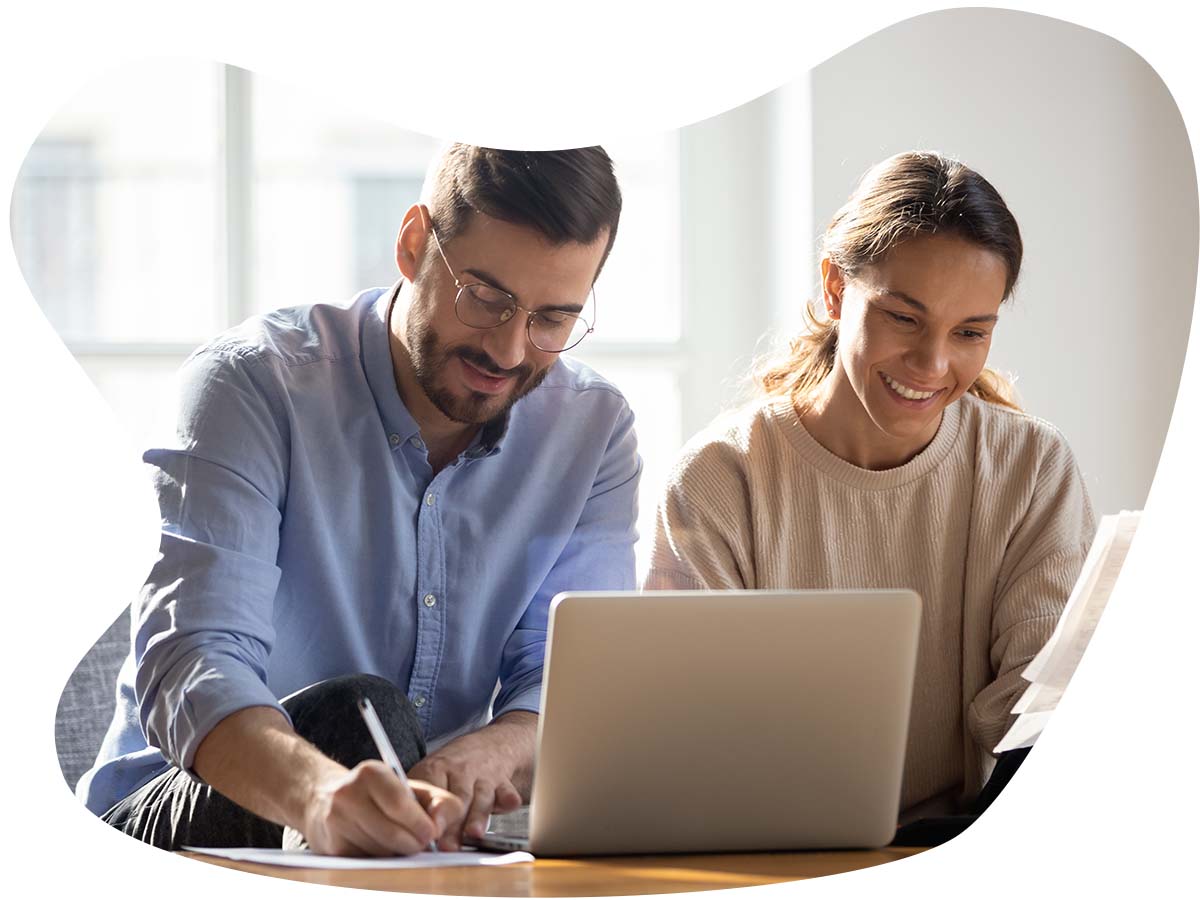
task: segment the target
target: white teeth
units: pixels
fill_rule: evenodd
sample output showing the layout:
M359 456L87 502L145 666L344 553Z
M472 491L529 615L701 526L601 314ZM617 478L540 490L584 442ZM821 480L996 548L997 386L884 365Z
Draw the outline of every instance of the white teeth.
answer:
M924 400L933 396L937 391L925 392L920 392L909 389L885 374L883 376L886 382L895 392L904 397L911 400Z

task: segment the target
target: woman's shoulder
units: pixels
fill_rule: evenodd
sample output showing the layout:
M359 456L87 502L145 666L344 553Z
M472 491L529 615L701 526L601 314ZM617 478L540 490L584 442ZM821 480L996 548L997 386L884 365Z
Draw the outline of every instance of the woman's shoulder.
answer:
M777 467L783 439L768 401L757 400L722 413L686 442L676 457L667 479L667 491L680 491L693 497L718 495L730 490L742 493L751 490L751 485L762 483L764 471Z
M1030 467L1034 473L1046 464L1073 465L1074 457L1068 441L1062 431L1050 421L1028 412L996 404L968 394L961 398L963 424L966 432L974 437L977 461L987 463L989 467L1006 469Z

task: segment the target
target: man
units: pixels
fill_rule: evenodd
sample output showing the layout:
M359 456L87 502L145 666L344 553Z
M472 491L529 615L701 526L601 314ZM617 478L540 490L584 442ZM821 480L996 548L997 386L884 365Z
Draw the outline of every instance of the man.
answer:
M177 443L150 451L163 520L160 557L133 609L133 646L118 679L118 708L96 764L77 788L87 806L119 829L158 846L291 845L303 837L317 853L412 854L433 841L446 850L483 833L489 813L514 809L529 795L549 599L563 589L632 589L638 460L630 410L619 392L584 366L558 355L590 333L595 301L592 287L616 235L621 201L610 158L599 148L546 153L499 151L454 144L441 159L424 202L407 210L397 241L398 285L362 292L347 306L296 307L254 318L197 351L184 366ZM379 760L355 704L364 695L376 706L411 780L412 792Z

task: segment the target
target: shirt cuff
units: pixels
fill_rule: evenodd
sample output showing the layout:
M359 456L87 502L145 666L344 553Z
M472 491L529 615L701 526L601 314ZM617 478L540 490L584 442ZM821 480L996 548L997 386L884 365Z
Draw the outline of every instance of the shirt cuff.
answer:
M190 683L179 700L170 730L169 747L163 749L164 755L199 782L193 768L196 751L211 731L225 718L244 709L255 707L268 707L278 710L292 727L292 720L268 687L251 672L218 672L208 671Z
M493 710L493 719L497 718L506 713L516 711L525 711L540 714L540 709L541 683L521 690L504 699L503 705L495 706Z

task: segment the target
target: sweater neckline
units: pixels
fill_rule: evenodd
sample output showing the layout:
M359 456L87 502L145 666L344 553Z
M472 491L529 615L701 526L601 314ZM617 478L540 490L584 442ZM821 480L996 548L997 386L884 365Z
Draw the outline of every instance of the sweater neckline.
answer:
M771 402L765 409L767 417L784 432L792 445L806 461L825 475L860 489L875 490L887 490L902 486L925 476L941 464L956 444L961 422L961 398L948 406L943 412L941 423L932 441L912 459L900 466L884 470L864 469L844 460L821 445L806 429L797 414L790 398L784 397Z

